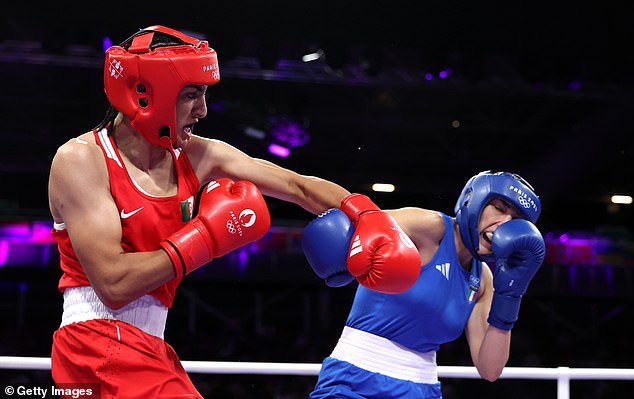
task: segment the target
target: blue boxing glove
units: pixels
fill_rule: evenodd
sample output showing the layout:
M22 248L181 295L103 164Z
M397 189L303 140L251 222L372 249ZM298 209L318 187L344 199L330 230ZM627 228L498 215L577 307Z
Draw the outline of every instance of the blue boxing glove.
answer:
M492 240L492 248L496 263L496 267L493 278L494 288L494 293L488 320L489 324L503 330L511 330L518 318L521 300L527 289L529 283L543 262L545 255L545 244L542 236L536 226L529 221L522 219L513 219L499 226L494 233Z
M356 278L348 270L346 263L350 243L355 229L350 220L341 210L334 208L324 212L311 221L304 230L301 238L302 248L307 259L316 274L325 281L329 287L342 287Z

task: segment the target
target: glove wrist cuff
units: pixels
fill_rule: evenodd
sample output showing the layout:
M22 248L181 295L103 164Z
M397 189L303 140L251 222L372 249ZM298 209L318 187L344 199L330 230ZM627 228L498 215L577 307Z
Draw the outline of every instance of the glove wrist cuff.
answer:
M375 210L381 210L377 205L373 203L371 199L365 195L356 193L353 193L343 198L341 202L340 208L356 226L360 215L365 212Z
M488 319L488 323L493 326L502 330L511 330L518 318L522 296L510 296L494 293Z
M176 277L182 277L192 272L210 261L217 256L214 246L208 231L199 219L193 219L161 243L161 248L165 250L170 257L174 266L176 273Z
M167 240L160 243L160 247L166 252L172 263L175 273L175 277L178 281L184 277L186 271L183 259L179 252L172 242Z

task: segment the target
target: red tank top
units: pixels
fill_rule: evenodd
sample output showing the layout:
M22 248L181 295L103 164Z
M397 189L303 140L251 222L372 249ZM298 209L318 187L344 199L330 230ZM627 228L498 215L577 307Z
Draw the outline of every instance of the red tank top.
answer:
M104 153L108 171L111 192L120 214L122 230L122 247L125 252L135 252L154 251L160 248L159 243L184 225L192 216L194 200L199 187L199 182L185 152L178 149L171 151L174 159L178 178L178 191L176 195L168 197L156 197L143 192L130 177L112 138L108 135L106 129L94 132L96 141ZM57 243L60 254L60 265L63 273L58 285L59 290L63 292L65 288L90 285L85 273L74 252L66 229L53 228L52 234ZM161 301L168 308L172 306L176 288L181 280L173 279L150 293Z

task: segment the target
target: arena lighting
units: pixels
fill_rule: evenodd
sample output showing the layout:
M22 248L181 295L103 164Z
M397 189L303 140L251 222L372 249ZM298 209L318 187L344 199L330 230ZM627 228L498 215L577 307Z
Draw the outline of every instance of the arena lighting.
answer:
M51 235L52 222L45 221L25 222L12 222L0 224L0 268L7 266L46 266L50 263L52 248L54 245L54 241Z
M544 236L546 247L546 258L544 263L576 267L581 266L634 266L634 253L631 239L624 235L615 236L614 233L608 234L597 232L580 232L570 231L568 232L547 232ZM571 270L571 276L576 272Z
M302 56L302 61L305 62L309 62L318 60L323 58L324 56L324 51L320 49L312 53L306 54Z
M453 69L451 68L444 68L437 73L437 77L440 79L446 79L453 75ZM426 81L430 81L435 79L435 75L434 74L430 72L425 72L427 73L424 73L423 77Z
M9 242L5 240L0 240L0 268L4 267L7 263L9 252Z
M108 37L104 37L102 40L102 49L104 53L112 46L112 42L110 38Z
M372 185L372 190L376 192L394 192L396 187L392 184L386 183L375 183L373 184Z
M611 198L611 202L615 204L623 204L627 205L632 204L633 200L632 196L626 195L612 195Z
M277 156L285 158L289 156L292 148L307 144L310 140L310 136L299 123L287 117L282 116L282 117L277 116L272 119L272 126L270 132L271 141L268 148L269 152Z
M250 126L248 126L244 128L244 133L245 135L259 140L263 140L266 136L266 134L263 130Z
M448 78L449 76L453 74L453 70L450 68L445 68L438 73L439 78L442 79Z
M290 154L290 149L287 148L282 146L275 143L272 143L268 145L268 152L279 157L284 158L288 157Z

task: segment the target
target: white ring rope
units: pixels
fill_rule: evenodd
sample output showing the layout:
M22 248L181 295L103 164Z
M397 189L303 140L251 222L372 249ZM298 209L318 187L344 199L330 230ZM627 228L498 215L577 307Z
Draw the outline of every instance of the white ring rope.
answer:
M634 380L634 369L596 368L574 368L564 367L548 368L526 367L506 367L499 378L506 379L524 379L557 380L557 399L570 399L570 380ZM199 361L182 361L183 367L190 373L213 374L248 374L317 376L322 364L308 363L285 363L251 362ZM51 370L51 359L47 357L26 357L0 356L0 369L45 370ZM478 379L480 378L474 366L438 366L438 375L442 378L457 378Z
M181 361L184 367L189 373L212 374L252 374L275 375L294 375L317 376L322 365L318 363L288 363L254 362L202 361ZM634 369L600 368L575 368L563 367L549 368L527 367L506 367L500 378L515 379L530 379L553 380L563 377L573 380L634 380ZM31 370L51 370L51 359L47 357L32 357L0 356L0 369ZM475 368L471 366L438 366L439 377L454 378L480 378Z

